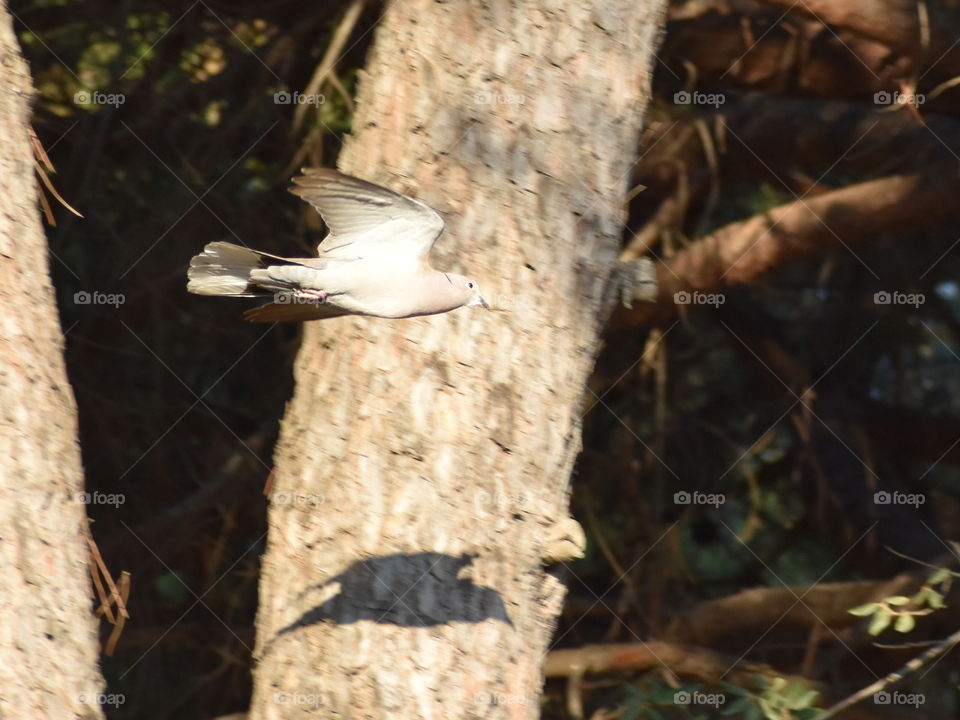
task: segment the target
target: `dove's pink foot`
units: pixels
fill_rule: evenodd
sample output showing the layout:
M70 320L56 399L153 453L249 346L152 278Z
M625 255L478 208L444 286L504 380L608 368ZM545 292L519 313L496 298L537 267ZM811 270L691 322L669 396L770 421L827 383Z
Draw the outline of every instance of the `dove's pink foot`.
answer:
M301 297L311 298L322 304L328 299L328 292L316 290L300 289L299 293Z

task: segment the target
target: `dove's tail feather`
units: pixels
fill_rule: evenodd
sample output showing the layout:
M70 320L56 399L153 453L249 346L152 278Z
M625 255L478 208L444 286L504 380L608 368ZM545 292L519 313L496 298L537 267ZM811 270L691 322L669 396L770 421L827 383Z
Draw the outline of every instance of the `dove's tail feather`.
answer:
M263 296L267 294L251 283L250 271L266 266L265 258L283 261L282 258L227 242L215 242L207 244L202 253L193 257L190 264L187 290L193 294L247 297Z

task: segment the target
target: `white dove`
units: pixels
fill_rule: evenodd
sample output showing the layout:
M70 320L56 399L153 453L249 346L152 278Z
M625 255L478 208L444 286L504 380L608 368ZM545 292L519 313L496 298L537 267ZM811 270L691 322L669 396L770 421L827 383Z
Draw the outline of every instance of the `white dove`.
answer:
M306 168L289 190L314 206L330 230L319 246L319 258L285 258L226 242L212 242L190 261L188 291L196 294L241 297L274 296L274 302L246 311L245 317L252 322L303 321L349 315L401 318L443 313L465 306L488 306L474 281L459 274L441 272L429 266L428 254L445 227L439 213L419 201L334 170Z

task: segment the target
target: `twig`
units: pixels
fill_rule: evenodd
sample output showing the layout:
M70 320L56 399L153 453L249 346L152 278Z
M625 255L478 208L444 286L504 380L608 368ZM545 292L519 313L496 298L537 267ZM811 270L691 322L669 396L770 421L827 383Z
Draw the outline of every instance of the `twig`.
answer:
M124 628L127 618L130 616L126 610L126 603L129 597L130 585L130 573L127 571L122 571L119 583L120 596L117 599L118 610L120 611L118 619L114 626L114 628L104 647L104 653L108 656L112 656Z
M53 173L55 170L50 160L32 126L29 130L35 158L35 169L43 185L65 208L78 217L84 216L67 203L57 191L48 177L48 173ZM45 217L51 226L56 226L56 221L42 188L38 186L38 194Z
M960 629L933 648L906 663L903 667L859 691L831 707L821 714L817 716L817 720L825 720L876 693L903 680L908 674L913 673L935 658L944 653L960 642Z
M322 59L304 90L305 95L317 94L336 64L341 58L341 54L359 19L362 10L365 4L365 0L353 0L335 31L332 38ZM294 133L298 132L303 123L308 104L299 104L295 107L292 123L292 128Z
M130 589L130 572L122 571L118 586L113 580L106 566L98 547L92 537L88 534L87 539L91 558L90 571L101 604L97 611L102 613L113 626L113 630L104 646L104 653L111 657L124 628L126 620L130 617L126 607ZM110 589L109 595L105 592L101 577ZM111 609L111 605L116 605L116 617Z

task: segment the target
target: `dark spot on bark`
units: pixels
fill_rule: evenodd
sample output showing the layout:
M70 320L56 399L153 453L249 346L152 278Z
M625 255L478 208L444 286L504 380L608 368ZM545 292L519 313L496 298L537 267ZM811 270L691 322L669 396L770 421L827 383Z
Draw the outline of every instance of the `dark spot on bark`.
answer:
M438 353L433 353L425 362L426 366L435 370L443 385L451 386L449 368L447 364Z

